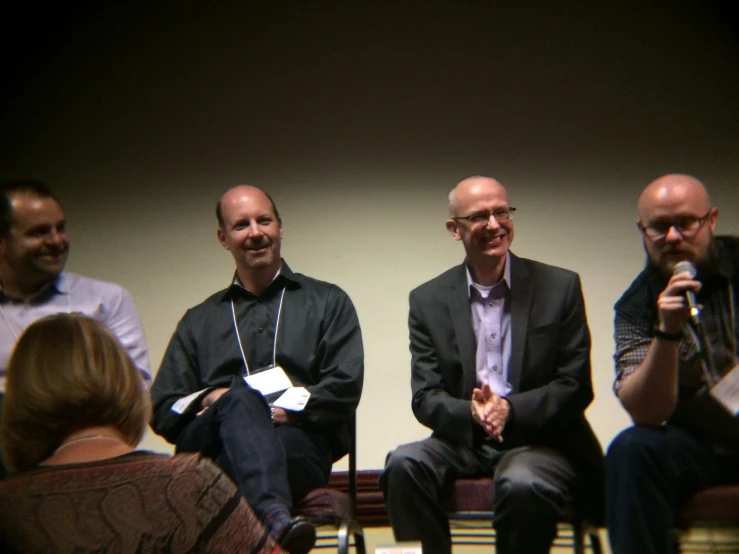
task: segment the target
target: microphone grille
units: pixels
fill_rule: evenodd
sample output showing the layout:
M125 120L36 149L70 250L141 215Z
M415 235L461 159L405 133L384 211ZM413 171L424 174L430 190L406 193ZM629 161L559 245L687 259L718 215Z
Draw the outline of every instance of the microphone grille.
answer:
M695 277L697 273L695 265L689 261L679 261L675 266L673 270L673 275L681 273L688 273L692 279Z

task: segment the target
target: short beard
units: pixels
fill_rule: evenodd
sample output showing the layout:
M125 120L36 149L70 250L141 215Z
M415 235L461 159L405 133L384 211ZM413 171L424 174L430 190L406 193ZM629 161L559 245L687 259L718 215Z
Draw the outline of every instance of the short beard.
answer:
M697 259L691 261L696 265L697 272L702 275L711 275L719 272L719 260L715 237L712 232L706 252ZM674 267L668 268L653 257L646 248L646 244L644 244L645 251L647 255L647 261L646 266L649 270L658 272L669 279L674 274Z

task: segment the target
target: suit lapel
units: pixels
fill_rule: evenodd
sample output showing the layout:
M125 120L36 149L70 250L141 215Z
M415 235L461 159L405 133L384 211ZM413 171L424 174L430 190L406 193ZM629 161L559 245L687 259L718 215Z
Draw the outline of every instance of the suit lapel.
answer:
M524 263L511 253L510 257L511 269L511 325L512 329L511 354L509 372L509 379L514 393L519 391L523 367L523 362L525 351L526 339L532 296L532 289L529 275Z
M463 383L465 395L470 396L477 382L475 357L476 353L476 344L472 326L469 302L469 293L467 286L466 269L464 264L462 264L451 286L452 290L448 303L463 372Z

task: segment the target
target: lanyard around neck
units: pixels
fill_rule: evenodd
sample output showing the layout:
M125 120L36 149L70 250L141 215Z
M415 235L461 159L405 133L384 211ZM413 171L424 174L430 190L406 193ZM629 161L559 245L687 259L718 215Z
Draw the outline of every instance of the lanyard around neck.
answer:
M240 351L247 375L250 375L250 371L244 351L238 326L233 299L231 299L231 305L234 328ZM276 366L276 348L281 314L286 288L283 288L281 294L277 317L273 347L273 358L272 365Z

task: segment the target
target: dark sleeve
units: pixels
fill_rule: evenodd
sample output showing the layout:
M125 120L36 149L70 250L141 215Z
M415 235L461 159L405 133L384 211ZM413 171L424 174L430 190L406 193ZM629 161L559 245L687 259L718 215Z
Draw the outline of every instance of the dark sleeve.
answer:
M169 343L151 389L151 393L153 408L152 429L170 443L174 444L183 428L195 417L192 410L180 415L171 409L176 401L197 391L207 392L200 378L200 374L197 362L195 341L191 332L186 314L178 324L177 328Z
M409 323L411 362L412 409L418 421L439 435L455 443L471 444L473 435L473 421L471 415L471 400L456 398L448 392L438 360L438 355L423 310L423 303L417 291L412 291L409 298Z
M593 398L590 355L591 342L582 291L579 277L575 276L569 281L564 297L561 319L558 326L557 340L553 344L551 353L536 352L536 356L551 360L551 379L545 385L522 392L510 394L507 398L513 410L513 418L510 429L505 430L525 440L536 440L546 434L564 428L574 420L581 417ZM532 356L531 351L526 354Z
M323 323L324 331L317 345L315 353L319 377L317 384L306 387L312 395L300 416L302 421L321 426L345 421L357 408L363 387L364 359L362 337L358 319L354 306L347 294L332 284L326 299L325 319Z

